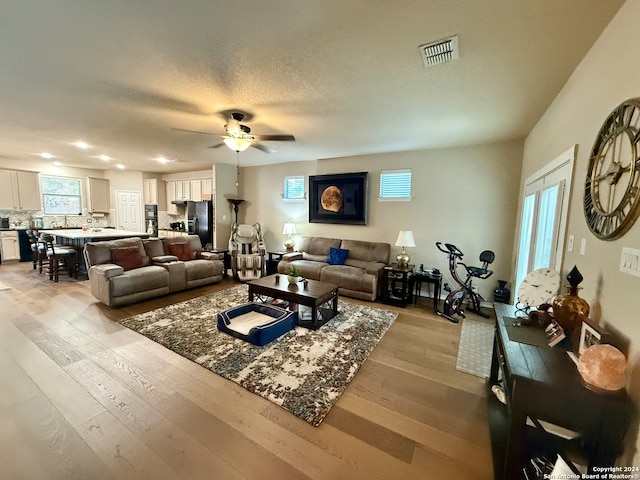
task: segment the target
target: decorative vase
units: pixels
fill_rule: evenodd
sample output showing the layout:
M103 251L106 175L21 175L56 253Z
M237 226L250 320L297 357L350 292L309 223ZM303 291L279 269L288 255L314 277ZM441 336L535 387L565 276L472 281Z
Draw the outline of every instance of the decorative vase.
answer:
M589 316L590 308L589 303L578 296L579 284L584 279L575 265L566 277L569 283L568 292L563 295L559 295L554 299L552 307L555 321L564 329L565 333L570 334L580 331L582 322L584 318Z

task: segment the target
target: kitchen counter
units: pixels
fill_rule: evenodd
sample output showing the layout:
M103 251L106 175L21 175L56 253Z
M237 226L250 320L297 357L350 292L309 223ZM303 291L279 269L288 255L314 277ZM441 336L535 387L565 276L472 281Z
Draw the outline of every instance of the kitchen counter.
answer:
M62 238L70 240L85 240L89 241L96 240L116 239L121 238L135 237L148 238L150 235L146 232L137 232L106 228L96 230L90 229L86 230L78 229L51 229L39 230L39 232L53 235L57 238Z
M85 244L92 241L100 241L136 237L145 238L149 238L150 234L146 232L136 232L107 228L103 228L98 230L66 229L58 229L40 230L41 233L46 233L55 236L57 243L72 246L78 248L80 252ZM82 278L86 278L87 272L83 254L79 254L79 273Z

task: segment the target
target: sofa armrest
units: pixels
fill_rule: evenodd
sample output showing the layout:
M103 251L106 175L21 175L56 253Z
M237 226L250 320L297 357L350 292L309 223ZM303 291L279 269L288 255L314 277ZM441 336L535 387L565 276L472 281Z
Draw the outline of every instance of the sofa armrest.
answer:
M155 264L161 264L178 261L178 260L177 256L171 255L163 255L161 256L152 257L151 261Z
M298 260L302 260L303 256L301 252L293 252L291 253L287 253L283 255L282 260L285 261L291 262L292 261Z
M375 276L380 276L380 274L383 269L386 265L385 263L379 262L371 262L371 263L367 265L366 270L367 273L377 275Z
M109 281L110 279L124 274L124 270L121 266L113 264L97 264L90 267L88 272L89 276L90 287L92 295L105 305L111 306L112 302L110 292Z
M223 260L224 255L219 253L210 252L204 251L198 253L197 257L200 258L208 260Z
M92 266L89 271L95 275L107 280L113 277L124 274L124 270L121 266L114 264L98 264Z

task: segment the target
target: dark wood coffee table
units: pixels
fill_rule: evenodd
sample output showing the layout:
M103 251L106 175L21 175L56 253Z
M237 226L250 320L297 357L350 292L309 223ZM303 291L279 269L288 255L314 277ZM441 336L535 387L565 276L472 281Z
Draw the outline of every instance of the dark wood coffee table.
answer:
M271 275L247 282L249 289L249 301L254 301L254 296L265 303L267 297L283 300L292 304L304 305L312 309L311 319L305 320L299 317L298 324L306 328L317 329L335 316L338 312L338 285L308 279L305 284L299 282L293 286L289 284L286 275Z

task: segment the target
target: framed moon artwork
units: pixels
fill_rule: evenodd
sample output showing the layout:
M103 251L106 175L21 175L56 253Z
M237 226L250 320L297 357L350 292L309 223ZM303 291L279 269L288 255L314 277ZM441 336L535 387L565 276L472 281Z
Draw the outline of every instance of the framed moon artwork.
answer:
M309 176L310 197L309 204L309 223L356 224L367 225L368 177L368 172L351 173Z

